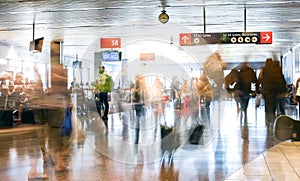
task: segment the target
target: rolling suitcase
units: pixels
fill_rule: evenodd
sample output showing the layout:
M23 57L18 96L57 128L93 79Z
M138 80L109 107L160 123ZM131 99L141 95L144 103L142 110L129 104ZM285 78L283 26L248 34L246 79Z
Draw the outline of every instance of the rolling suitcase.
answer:
M205 127L204 125L198 124L197 124L194 129L190 129L189 134L190 135L189 139L189 143L192 144L199 144L200 138L202 137Z
M171 127L169 127L165 125L161 124L160 128L161 126L161 138L163 138L170 134L173 130L173 128Z
M282 140L287 140L300 141L300 121L292 118L285 115L281 115L277 117L274 124L274 134L277 139Z

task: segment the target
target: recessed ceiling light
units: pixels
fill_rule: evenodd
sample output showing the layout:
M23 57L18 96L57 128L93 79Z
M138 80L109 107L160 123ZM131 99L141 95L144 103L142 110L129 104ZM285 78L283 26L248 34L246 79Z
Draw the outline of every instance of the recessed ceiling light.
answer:
M300 19L290 19L286 21L293 22L300 22Z

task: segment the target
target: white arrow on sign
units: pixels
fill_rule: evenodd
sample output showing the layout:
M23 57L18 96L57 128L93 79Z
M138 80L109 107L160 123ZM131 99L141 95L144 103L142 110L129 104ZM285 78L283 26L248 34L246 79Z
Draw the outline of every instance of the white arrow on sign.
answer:
M268 34L264 34L266 35L261 38L266 39L267 42L270 38L270 36Z
M183 36L182 39L184 43L185 45L189 39L187 36Z

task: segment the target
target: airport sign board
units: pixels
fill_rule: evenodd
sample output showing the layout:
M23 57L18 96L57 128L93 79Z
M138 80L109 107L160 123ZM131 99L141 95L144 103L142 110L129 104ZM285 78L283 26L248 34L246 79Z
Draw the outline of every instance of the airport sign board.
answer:
M100 38L100 48L121 48L121 38Z
M155 59L155 53L140 53L140 61L154 61Z
M272 44L272 32L225 32L223 33L181 33L180 36L180 45L183 46L192 46L208 44Z

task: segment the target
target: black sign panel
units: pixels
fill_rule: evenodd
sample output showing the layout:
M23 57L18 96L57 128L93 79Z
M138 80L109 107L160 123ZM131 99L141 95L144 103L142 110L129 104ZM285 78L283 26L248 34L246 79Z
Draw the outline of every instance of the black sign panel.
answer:
M204 45L202 44L271 44L272 42L272 32L228 32L224 33L190 33L180 34L180 44L183 46Z

